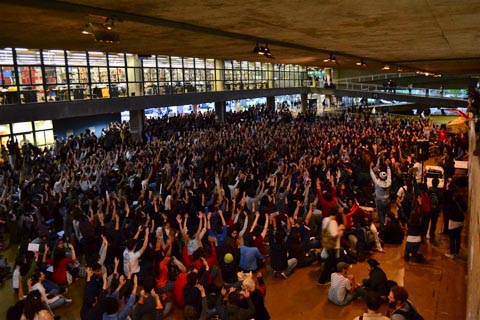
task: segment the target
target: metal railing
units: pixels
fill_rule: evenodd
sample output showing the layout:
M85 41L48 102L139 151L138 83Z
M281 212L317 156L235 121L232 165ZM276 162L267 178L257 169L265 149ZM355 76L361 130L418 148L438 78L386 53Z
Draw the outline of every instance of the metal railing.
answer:
M348 82L362 82L367 81L384 80L389 79L402 78L414 76L418 76L417 75L416 73L384 73L382 74L364 75L360 76L350 77L338 79L336 81L337 83Z

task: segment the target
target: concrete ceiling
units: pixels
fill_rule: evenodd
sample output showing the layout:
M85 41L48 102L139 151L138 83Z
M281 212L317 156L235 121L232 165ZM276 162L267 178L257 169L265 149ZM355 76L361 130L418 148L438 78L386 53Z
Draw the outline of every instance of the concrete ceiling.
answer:
M400 67L405 71L421 70L433 73L452 74L472 74L480 72L480 18L480 1L420 0L374 1L342 0L261 0L230 1L210 0L161 1L157 0L136 1L126 0L49 1L45 0L8 1L0 0L2 33L0 33L0 47L13 47L82 50L171 55L257 61L325 67L332 65L322 61L332 52L339 61L333 68L362 69L354 64L364 57L368 72L379 73L384 63L389 64L394 72ZM120 42L111 44L95 42L91 36L81 34L83 26L89 22L103 23L108 16L121 20L114 26L120 37ZM267 42L275 60L268 60L252 53L256 41Z

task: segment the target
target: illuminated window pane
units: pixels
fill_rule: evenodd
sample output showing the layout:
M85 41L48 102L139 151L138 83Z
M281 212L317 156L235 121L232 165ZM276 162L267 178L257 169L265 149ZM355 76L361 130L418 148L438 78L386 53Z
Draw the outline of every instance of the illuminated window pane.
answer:
M17 63L20 65L41 65L40 52L39 50L33 50L20 48L16 48L17 59Z
M41 120L39 121L35 121L34 123L35 129L36 131L40 130L53 129L53 124L51 120Z
M102 52L88 51L90 65L95 66L107 66L107 63L106 54Z
M32 144L34 143L34 139L33 134L31 131L30 133L20 134L15 135L15 137L18 141L19 147L23 147L21 146L26 143L30 143Z
M37 146L42 146L46 144L45 139L44 131L39 131L41 132L35 132L35 134L36 142Z
M57 65L64 66L65 64L65 55L63 50L43 50L43 60L45 65Z
M11 131L10 133L10 128L9 124L0 124L0 136L6 135L10 135Z
M172 68L181 68L182 66L182 58L180 57L176 57L172 56L171 59L171 64Z
M168 56L157 56L157 59L158 67L169 68L170 66L170 60Z
M46 130L45 132L44 130L45 136L45 143L46 145L50 145L54 143L54 134L53 130Z
M13 126L12 132L15 134L24 132L28 132L32 131L32 123L30 122L22 122L20 123L15 123L11 126Z
M205 61L204 59L196 58L195 59L195 68L197 69L201 69L205 68Z
M67 57L69 66L87 66L87 63L86 52L80 52L72 51L68 51L67 53Z
M12 49L10 48L3 48L5 49L0 49L0 64L7 65L13 65L13 56Z
M115 66L125 66L125 58L123 53L118 53L120 54L109 54L108 57L109 61L109 65L110 67Z

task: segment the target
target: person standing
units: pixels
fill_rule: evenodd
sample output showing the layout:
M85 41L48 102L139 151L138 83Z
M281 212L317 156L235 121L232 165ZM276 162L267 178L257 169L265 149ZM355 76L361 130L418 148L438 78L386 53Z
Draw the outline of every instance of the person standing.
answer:
M336 271L337 252L339 251L340 246L339 239L342 233L345 228L343 225L339 226L336 220L339 207L335 206L331 208L329 217L323 219L322 224L322 244L323 248L327 251L328 256L326 260L318 282L319 285L329 284L328 283L331 279L331 274Z
M463 228L464 222L464 214L467 209L467 205L464 199L459 194L457 185L453 182L449 184L448 189L445 193L445 210L448 215L448 231L450 239L450 252L444 255L449 258L453 258L460 253L461 237L461 233Z
M429 231L429 240L431 243L435 243L435 239L436 227L440 212L440 196L439 194L440 192L438 188L439 182L439 178L432 178L432 187L429 188L428 191L430 202L430 210L429 221L427 221L427 228L430 222Z
M385 163L387 166L387 171L381 171L377 176L373 170L374 164L372 161L370 164L370 174L375 186L375 203L378 217L378 221L381 227L383 227L385 222L385 218L390 210L390 189L392 182L390 164L390 160L386 158Z

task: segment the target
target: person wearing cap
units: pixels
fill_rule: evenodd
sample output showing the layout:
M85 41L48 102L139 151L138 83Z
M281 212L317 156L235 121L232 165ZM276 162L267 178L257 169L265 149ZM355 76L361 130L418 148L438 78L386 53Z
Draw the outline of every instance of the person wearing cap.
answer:
M390 210L390 189L392 182L390 164L390 160L386 158L385 163L387 167L387 171L381 171L377 176L373 170L374 164L372 161L370 164L370 174L375 186L375 202L379 224L383 227L385 220L384 222L386 216Z
M352 301L356 296L355 292L356 284L354 280L354 276L348 274L349 264L344 262L339 262L337 265L337 272L331 274L331 284L330 288L328 292L328 300L337 305L342 306L346 305Z
M368 292L373 291L381 297L386 298L388 295L387 277L384 271L379 267L380 263L375 259L371 258L367 260L367 265L369 272L369 278L362 280L362 288L358 290L359 296L365 296Z
M220 261L220 264L222 279L224 283L224 286L228 287L232 286L236 283L238 282L237 272L238 264L239 263L234 260L234 256L230 253L226 253L222 261Z

